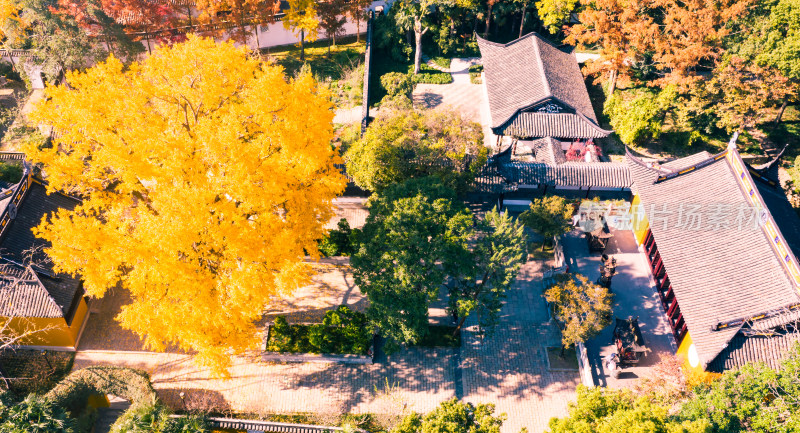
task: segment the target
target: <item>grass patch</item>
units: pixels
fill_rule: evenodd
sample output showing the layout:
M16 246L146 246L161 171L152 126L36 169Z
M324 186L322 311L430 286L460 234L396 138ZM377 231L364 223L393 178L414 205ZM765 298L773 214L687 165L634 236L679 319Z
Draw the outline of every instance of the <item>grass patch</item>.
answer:
M470 82L473 84L481 84L482 82L481 78L481 74L483 70L483 65L473 65L469 67Z
M356 42L355 36L341 39L335 47L329 47L329 41L317 41L305 44L305 61L309 66L313 74L321 80L329 80L336 81L343 78L347 70L357 66L363 62L365 47L364 41ZM300 60L300 47L294 44L277 47L262 50L262 55L276 64L284 67L287 76L294 76L298 73L304 62Z
M437 56L432 58L431 61L435 64L442 68L447 69L451 68L451 59L446 57Z
M23 397L31 393L42 394L47 393L59 382L68 375L72 367L75 353L69 352L33 350L18 349L3 351L0 355L0 363L3 367L3 372L9 380L9 390L19 397Z
M569 348L563 351L563 357L561 356L562 352L562 347L548 347L546 348L549 370L571 370L578 371L579 369L575 348Z
M430 325L428 334L414 345L418 347L461 347L461 339L460 332L454 335L456 328L455 326L443 325Z
M548 243L544 243L544 248L542 248L543 242L532 241L528 243L528 260L550 260L554 258L554 246Z
M345 354L367 355L372 342L372 332L365 314L352 310L343 305L326 313L321 324L289 324L284 316L276 317L275 322L270 331L266 349L271 352Z

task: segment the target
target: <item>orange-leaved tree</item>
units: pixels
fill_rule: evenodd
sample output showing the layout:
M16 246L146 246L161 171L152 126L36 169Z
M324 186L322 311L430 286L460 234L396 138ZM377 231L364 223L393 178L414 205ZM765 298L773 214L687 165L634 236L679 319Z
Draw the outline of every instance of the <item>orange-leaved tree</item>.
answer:
M266 65L230 43L217 44L210 39L191 36L185 43L161 47L143 62L127 67L112 57L83 73L68 73L69 87L48 88L47 97L31 115L35 120L53 126L59 133L53 148L26 148L31 158L42 165L50 190L63 190L85 199L73 212L61 210L38 227L37 234L53 243L47 251L59 271L82 275L88 295L99 297L117 285L129 291L132 300L116 318L122 326L140 335L149 349L162 350L172 346L197 353L198 362L224 375L232 354L256 347L259 341L256 324L270 295L288 295L294 287L307 282L311 271L303 261L304 251L316 255L316 240L323 236L323 223L331 217L331 200L343 191L346 181L335 166L340 160L331 146L333 110L326 93L307 73L287 82L281 68Z

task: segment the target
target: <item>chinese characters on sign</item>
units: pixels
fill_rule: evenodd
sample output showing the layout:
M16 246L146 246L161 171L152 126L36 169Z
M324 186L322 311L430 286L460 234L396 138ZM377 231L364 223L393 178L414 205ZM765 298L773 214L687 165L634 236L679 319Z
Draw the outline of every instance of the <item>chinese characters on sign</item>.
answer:
M619 230L638 230L646 228L646 220L653 227L660 227L665 230L669 228L676 228L693 231L748 230L760 230L762 225L767 221L768 215L766 210L746 204L734 205L723 203L698 204L694 203L678 203L644 206L639 204L633 205L627 202L599 202L586 200L581 204L577 216L578 226L585 229L590 227L582 222L603 218L609 226Z

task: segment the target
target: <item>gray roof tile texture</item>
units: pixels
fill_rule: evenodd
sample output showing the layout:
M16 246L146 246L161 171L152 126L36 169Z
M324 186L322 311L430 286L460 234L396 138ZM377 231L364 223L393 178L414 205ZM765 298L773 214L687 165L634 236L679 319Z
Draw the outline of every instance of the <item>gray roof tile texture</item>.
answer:
M65 275L53 275L52 265L42 249L50 245L47 242L33 235L32 228L37 227L44 217L53 213L62 208L72 210L79 202L72 198L57 193L48 195L44 186L36 182L32 182L29 189L19 207L16 217L4 230L0 239L0 254L3 258L20 264L31 263L44 272L34 272L34 278L28 278L30 288L27 284L20 286L20 293L14 294L14 299L25 303L13 304L17 316L34 317L57 317L67 315L73 307L73 303L80 288L80 281ZM0 290L11 290L7 281L4 288L0 282ZM59 315L52 308L51 301L60 309ZM33 295L34 286L39 287L40 294ZM31 249L36 250L29 259ZM47 277L48 273L54 277Z
M500 127L505 123L519 110L551 97L556 98L595 123L597 122L579 65L573 54L562 51L535 33L530 34L504 45L477 38L481 53L493 127Z
M499 128L495 128L495 132L513 136L526 137L545 137L578 138L582 139L607 137L612 132L601 128L580 115L571 113L554 113L520 112L512 117L510 121Z
M707 217L710 208L719 204L730 205L735 209L749 205L726 159L722 159L702 168L656 184L654 182L659 173L635 160L629 155L627 161L635 186L651 224L651 229L685 321L702 363L707 365L721 352L737 332L736 328L713 332L711 327L719 322L751 316L800 301L798 294L785 273L767 238L760 229L739 229L737 224L714 231L704 219L699 231L676 227L677 215L681 205L703 205L702 214ZM665 225L653 218L652 207L673 211L670 222Z

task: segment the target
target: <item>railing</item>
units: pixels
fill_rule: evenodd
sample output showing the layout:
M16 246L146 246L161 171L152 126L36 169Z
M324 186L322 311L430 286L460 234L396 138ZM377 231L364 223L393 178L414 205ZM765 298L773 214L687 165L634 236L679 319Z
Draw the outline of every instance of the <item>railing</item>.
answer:
M288 433L325 433L344 432L345 428L302 424L297 424L252 420L247 420L211 417L207 419L215 429L228 429L243 430L261 432ZM368 433L366 430L355 428L347 430L357 433Z
M10 221L16 218L16 214L20 203L28 190L32 181L32 171L30 166L27 162L23 160L23 176L16 188L13 190L12 197L10 201L0 215L0 238L3 234Z

